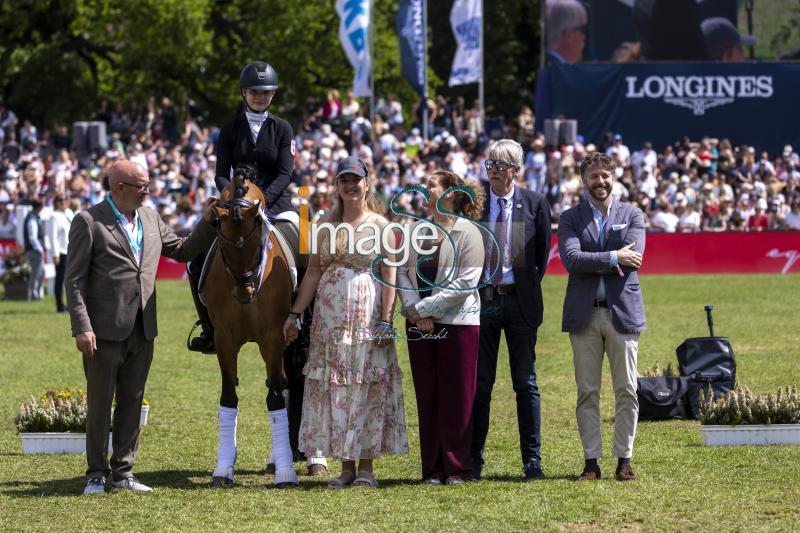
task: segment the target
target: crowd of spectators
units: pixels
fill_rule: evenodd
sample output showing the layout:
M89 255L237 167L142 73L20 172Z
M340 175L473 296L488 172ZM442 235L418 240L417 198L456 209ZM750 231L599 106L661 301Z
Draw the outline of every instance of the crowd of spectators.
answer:
M378 100L373 123L365 106L350 94L343 98L334 89L321 99L310 96L305 104L303 119L294 125L297 150L292 187L295 202L308 201L313 214L324 212L331 203L335 165L342 158L353 154L368 163L377 194L388 204L397 193L437 169L447 169L463 176L486 182L487 177L482 165L489 139L486 133L518 139L526 150L525 168L516 184L545 193L551 206L554 226L564 210L580 202L584 192L578 168L585 154L600 149L615 158L619 165L613 194L616 201L635 203L644 211L649 232L696 232L800 230L800 158L791 145L773 154L746 146L735 147L726 139L681 139L657 150L648 142L632 152L620 133L608 133L600 144L585 143L580 134L572 145L546 146L544 137L537 134L533 111L526 107L507 125L498 120L484 122L476 101L471 108L461 99L450 102L440 95L427 101L429 140L423 140L422 111L416 107L405 114L401 102L392 96ZM188 103L176 104L165 97L159 104L153 97L143 106L122 107L103 102L94 118L107 124L107 139L101 149L81 154L73 150L69 129L64 125L53 132L38 127L0 103L0 239L13 239L15 229L14 205L38 199L47 207L58 196L72 201L72 209L84 208L101 200L105 194L101 184L105 168L120 158L132 159L146 168L151 176L149 204L179 233L191 230L208 195L217 193L214 183L216 127L198 122L196 110ZM395 203L407 212L423 213L423 195L412 193L401 196ZM302 201L296 192L305 185L310 194Z

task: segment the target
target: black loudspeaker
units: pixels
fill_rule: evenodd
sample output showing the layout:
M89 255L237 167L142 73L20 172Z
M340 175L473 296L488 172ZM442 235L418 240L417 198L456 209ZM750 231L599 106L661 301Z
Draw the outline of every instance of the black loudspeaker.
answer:
M106 123L103 121L94 121L88 123L87 141L90 150L97 151L105 150L108 146L106 131Z
M561 121L554 119L547 119L544 121L544 125L545 145L553 147L558 146L559 142L559 130Z
M577 120L572 119L563 120L559 129L559 138L560 144L567 145L572 145L576 142L577 132Z
M573 145L576 141L578 124L576 119L548 119L544 121L545 145L555 147L562 145Z
M87 153L89 150L89 146L87 141L88 127L89 122L73 122L72 139L72 150L79 153Z

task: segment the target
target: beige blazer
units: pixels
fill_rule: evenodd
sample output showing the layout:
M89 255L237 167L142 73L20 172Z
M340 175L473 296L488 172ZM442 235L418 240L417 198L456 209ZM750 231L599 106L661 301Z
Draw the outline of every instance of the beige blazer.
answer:
M404 308L413 305L421 317L425 318L429 317L442 324L465 325L480 325L480 307L479 289L465 290L456 290L479 286L485 258L482 234L476 225L459 217L450 233L455 245L455 263L453 264L454 249L446 238L438 243L440 251L438 270L435 282L444 288L434 287L430 296L422 299L418 291L417 269L416 264L419 256L412 248L405 265L398 267L397 273L400 297ZM427 221L416 221L415 227Z
M92 330L98 339L123 340L129 336L133 328L138 310L142 308L145 337L149 340L157 337L155 280L159 257L163 255L180 262L188 262L209 246L215 235L214 227L202 220L187 239L180 238L169 229L154 210L144 207L137 209L143 229L142 256L138 266L127 238L108 202L104 200L75 216L70 226L65 285L70 312L72 335Z

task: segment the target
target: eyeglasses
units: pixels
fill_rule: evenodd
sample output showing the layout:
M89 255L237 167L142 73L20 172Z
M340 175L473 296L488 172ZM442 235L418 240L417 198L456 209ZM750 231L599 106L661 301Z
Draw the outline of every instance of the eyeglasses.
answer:
M502 172L507 170L510 168L519 168L518 166L513 164L498 160L487 159L484 164L486 169L490 170L494 169Z
M138 192L142 193L146 193L149 192L150 184L149 182L143 185L124 182L120 182L124 185L135 188Z

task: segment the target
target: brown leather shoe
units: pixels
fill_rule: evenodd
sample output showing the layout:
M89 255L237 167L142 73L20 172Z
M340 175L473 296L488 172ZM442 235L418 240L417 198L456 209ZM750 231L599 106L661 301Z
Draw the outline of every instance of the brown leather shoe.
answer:
M633 481L637 479L635 474L630 464L624 464L617 468L616 472L616 476L617 480L622 481Z
M581 474L578 478L578 481L593 481L597 480L601 478L601 472L599 468L595 469L588 468L584 468L583 472Z

